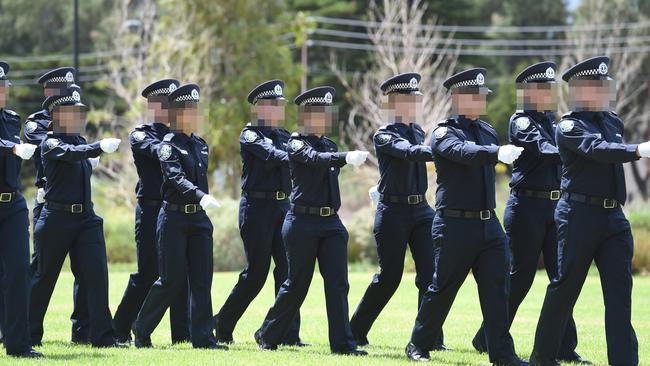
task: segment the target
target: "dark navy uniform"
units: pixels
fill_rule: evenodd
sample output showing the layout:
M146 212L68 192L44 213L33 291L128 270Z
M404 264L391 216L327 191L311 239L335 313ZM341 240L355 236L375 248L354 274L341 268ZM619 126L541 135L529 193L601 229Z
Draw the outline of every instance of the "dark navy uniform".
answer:
M276 266L273 272L276 294L287 277L287 258L281 231L285 216L289 208L289 196L291 189L291 179L289 171L289 160L286 148L290 135L285 129L265 126L263 120L257 127L249 123L240 133L240 151L243 164L241 183L242 193L239 209L239 226L248 264L247 268L240 273L238 281L228 298L215 318L218 341L233 342L232 333L236 324L254 298L259 294L267 278L272 257ZM285 84L280 80L271 80L256 87L248 96L249 103L254 104L260 99L284 99L282 91ZM283 344L299 344L299 314L294 320L282 341Z
M329 333L330 350L335 353L354 354L356 346L349 324L348 293L349 289L347 263L347 249L348 233L337 214L341 201L338 180L340 168L346 165L346 152L338 152L337 145L326 136L306 135L294 133L288 143L289 161L293 186L290 199L291 207L285 218L281 233L286 247L289 266L288 278L281 287L274 304L268 312L262 325L255 335L256 340L263 349L275 349L282 341L304 300L310 286L317 259L324 282ZM309 90L297 97L294 102L299 105L331 105L334 89L329 87L321 87Z
M377 208L373 232L376 240L380 268L380 272L374 276L350 322L354 336L359 344L367 344L367 335L372 325L399 286L404 268L404 259L407 245L409 245L416 267L416 285L418 289L418 305L431 282L434 271L434 252L431 229L434 212L426 201L425 194L428 187L426 162L433 160L431 148L423 144L425 133L419 125L414 123L408 124L397 122L381 128L374 135L375 150L379 163L380 178L378 188L380 199ZM381 89L386 94L390 93L419 94L418 87L420 75L415 73L406 73L390 78L382 84ZM440 346L442 341L435 345Z
M622 163L638 160L637 145L623 143L624 126L620 118L613 112L570 112L563 116L557 130L557 141L563 165L561 188L563 193L555 212L558 241L558 274L548 287L536 332L531 364L540 365L555 365L563 334L592 262L596 262L600 275L606 312L605 325L609 365L638 365L638 343L631 321L631 309L633 240L630 225L622 210L626 200L626 188ZM562 77L566 82L575 78L591 80L608 79L608 57L597 57L585 61L568 70Z
M46 202L34 230L35 242L40 251L37 267L32 279L30 311L30 323L32 342L40 345L43 335L43 320L55 285L66 255L71 251L78 258L83 282L90 291L87 298L89 307L90 331L90 341L93 346L102 347L115 345L108 301L108 283L107 262L102 218L96 215L93 209L90 180L92 172L92 167L88 159L100 156L102 152L99 141L88 145L83 137L76 135L57 134L51 133L41 146L41 157L46 178L45 195ZM49 97L44 103L44 107L50 110L60 104L69 104L84 106L79 100L79 87L70 86L68 95Z
M138 271L130 275L129 281L114 316L113 322L117 338L122 341L129 339L132 326L152 285L159 276L158 265L158 254L156 238L157 221L162 203L161 188L163 179L157 152L158 147L164 136L170 132L169 128L163 123L154 123L137 126L134 131L130 134L129 139L134 161L139 178L135 191L137 200L135 215L135 236ZM189 319L189 295L187 283L170 305L170 320L172 344L190 340ZM171 79L164 79L151 84L143 90L142 94L145 98L154 97L165 98L178 87L179 81Z
M557 276L557 242L554 213L557 202L560 198L561 161L555 138L555 114L551 112L543 112L532 110L522 110L512 115L509 122L509 140L511 144L525 148L520 157L514 162L510 185L511 193L506 205L504 217L504 225L511 252L509 315L511 324L518 308L531 287L534 279L540 254L543 254L544 263L549 280ZM530 66L520 73L516 79L516 83L554 83L556 65L552 62L542 62ZM564 334L559 358L568 361L576 361L581 358L575 352L577 341L575 322L571 316ZM486 349L484 328L480 328L472 342L476 348L484 353Z
M4 271L0 279L0 296L4 305L1 315L3 319L2 326L3 339L7 354L12 355L22 355L31 352L31 342L29 334L29 318L28 314L29 300L29 223L27 203L19 191L21 187L20 178L21 158L13 153L14 146L21 143L19 138L21 126L19 114L5 108L0 108L0 239L0 265ZM0 61L0 80L6 83L5 76L9 68L6 63Z
M216 348L216 342L213 332L211 289L213 270L213 225L200 204L201 198L208 194L208 147L205 141L193 134L189 136L180 132L173 132L165 135L157 151L163 175L162 192L163 203L157 221L157 233L159 260L159 278L155 281L142 306L135 323L135 344L139 347L151 347L150 335L157 326L174 299L180 296L189 278L191 297L191 340L195 348ZM198 102L198 85L188 84L177 89L168 96L171 104L180 98L186 102Z
M431 147L437 172L436 213L433 223L432 232L435 248L436 271L431 286L424 296L416 319L407 353L411 357L414 350L426 354L440 334L444 322L460 287L471 269L478 286L479 298L484 319L490 361L498 364L519 365L508 329L508 257L505 234L495 213L495 165L498 160L499 145L496 132L489 124L481 120L471 120L464 117L457 117L441 122L431 138ZM455 92L455 88L475 88L477 92L484 86L486 70L478 68L465 71L453 76L445 82L445 87Z

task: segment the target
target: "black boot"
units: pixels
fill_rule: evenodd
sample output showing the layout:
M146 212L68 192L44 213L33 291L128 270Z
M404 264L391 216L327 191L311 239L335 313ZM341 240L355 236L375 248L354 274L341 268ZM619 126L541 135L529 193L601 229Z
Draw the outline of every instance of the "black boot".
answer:
M421 349L411 342L409 342L405 350L406 355L410 360L418 362L427 362L431 361L429 352Z

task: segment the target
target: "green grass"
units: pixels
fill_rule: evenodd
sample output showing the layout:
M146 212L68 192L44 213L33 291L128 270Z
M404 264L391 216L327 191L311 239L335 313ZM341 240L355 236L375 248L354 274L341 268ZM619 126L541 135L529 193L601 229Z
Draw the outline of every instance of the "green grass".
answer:
M302 339L312 344L310 348L283 348L275 352L260 352L251 335L258 328L273 299L270 277L264 290L247 311L236 329L234 336L237 343L231 346L229 351L193 350L189 344L171 346L167 316L153 335L154 349L141 350L137 349L101 350L83 346L69 345L72 277L67 271L61 275L46 317L44 345L40 350L48 357L45 361L16 360L0 356L0 365L47 364L156 366L165 365L330 365L407 364L403 351L409 337L416 311L416 296L413 273L405 274L401 286L374 326L369 336L372 345L366 348L371 356L364 359L331 355L328 348L327 325L322 282L317 271L309 294L302 308ZM453 352L433 353L433 365L488 365L487 356L474 352L469 342L482 319L474 281L470 276L461 290L444 327L447 345L453 348ZM598 275L593 272L588 278L575 310L579 339L579 352L599 365L607 365L604 325L604 312ZM533 288L521 307L512 330L518 352L523 357L528 357L546 283L545 274L539 272ZM643 365L650 357L650 277L636 277L633 304L633 321L639 341L640 359ZM213 285L213 305L216 312L237 279L236 273L215 273ZM111 267L110 284L111 310L116 308L129 275L124 266ZM350 273L350 309L352 313L371 277L371 273Z

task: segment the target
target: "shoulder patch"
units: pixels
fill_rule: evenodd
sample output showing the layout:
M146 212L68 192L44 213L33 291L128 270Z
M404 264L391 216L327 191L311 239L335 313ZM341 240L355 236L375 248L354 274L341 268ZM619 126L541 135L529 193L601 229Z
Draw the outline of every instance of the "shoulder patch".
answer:
M526 130L530 125L530 121L528 117L519 117L515 120L515 124L518 130Z
M392 139L393 136L391 134L385 133L380 133L376 135L376 137L377 141L381 144L384 144L388 142Z
M567 132L571 131L574 127L574 122L571 120L567 120L562 120L559 125L558 125L561 131L566 133Z
M167 144L163 144L160 148L158 154L159 158L161 161L165 161L169 159L170 158L172 153L172 149L171 145Z
M438 127L438 128L434 130L434 135L436 139L439 139L443 137L447 134L448 128L443 126L442 127Z
M132 134L132 136L135 141L140 142L144 140L146 136L146 133L142 131L134 131Z
M59 144L59 140L54 138L48 138L46 141L46 146L50 149L52 149L58 146Z
M304 146L305 145L304 141L297 139L292 139L289 143L289 148L294 152L296 152L302 149Z
M15 116L19 116L18 113L15 112L15 111L7 109L3 109L9 114Z
M25 132L29 133L33 133L37 128L38 126L36 122L32 121L28 121L25 125Z
M175 135L173 134L175 133L170 133L166 134L163 138L163 141L168 142L172 140Z
M291 137L298 137L299 135L299 133L297 132L293 132L291 135Z
M246 130L243 132L243 136L245 141L250 143L255 141L258 138L258 134L251 130Z

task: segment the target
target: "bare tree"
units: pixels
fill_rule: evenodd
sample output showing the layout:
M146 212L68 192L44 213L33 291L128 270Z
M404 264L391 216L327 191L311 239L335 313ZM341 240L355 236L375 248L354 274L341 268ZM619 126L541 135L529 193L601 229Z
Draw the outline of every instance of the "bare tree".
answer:
M443 81L452 75L458 59L458 49L453 44L453 35L446 36L434 27L436 23L435 17L429 21L425 21L426 6L419 0L412 1L402 0L383 0L380 6L374 0L370 4L368 14L371 21L377 23L377 27L369 27L367 31L375 52L371 58L369 67L362 72L356 72L349 76L343 68L337 64L336 57L332 56L331 68L345 88L351 104L351 108L347 121L343 128L354 147L365 150L373 149L372 136L379 127L389 122L382 113L380 83L391 76L403 72L419 72L422 76L421 85L424 106L423 111L424 120L420 122L425 131L431 131L440 120L447 116L450 108L450 102L446 92L441 86ZM376 164L376 158L371 156L371 161Z

